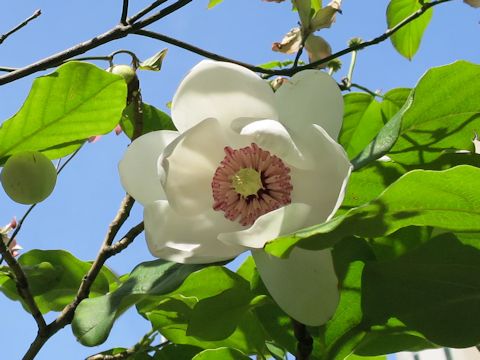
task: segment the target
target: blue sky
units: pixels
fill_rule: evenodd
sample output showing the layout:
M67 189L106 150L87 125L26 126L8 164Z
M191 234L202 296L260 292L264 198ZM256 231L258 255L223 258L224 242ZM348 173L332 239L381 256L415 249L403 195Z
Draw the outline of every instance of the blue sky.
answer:
M107 135L94 144L86 144L79 154L61 175L53 195L35 209L19 234L18 240L27 251L31 249L66 249L82 260L91 260L95 257L108 225L115 214L123 196L117 172L117 164L129 142L125 136ZM278 40L298 22L296 13L291 12L289 1L280 4L263 2L259 0L227 0L212 10L207 10L207 0L196 0L176 13L149 28L217 53L253 64L259 64L289 57L270 51L271 43ZM371 89L385 92L396 87L411 87L428 68L453 62L458 59L480 62L479 10L474 10L458 0L437 7L419 52L411 62L398 55L388 41L359 52L354 81ZM0 13L0 34L5 32L39 8L44 13L24 29L7 39L0 47L0 66L21 67L81 42L110 29L117 23L121 10L121 0L79 1L34 0L26 2L5 2ZM169 50L161 73L143 72L139 74L144 101L168 112L166 104L171 99L178 84L187 71L203 58L199 56L154 40L135 36L129 37L93 50L88 55L106 55L118 49L133 50L142 60L167 46ZM366 40L381 34L386 30L385 11L388 0L344 0L343 13L332 28L319 33L329 41L335 51L344 48L351 37L360 37ZM99 348L85 348L76 342L68 326L48 342L37 358L42 359L62 358L68 353L68 358L80 359L104 349L119 346L132 346L149 328L149 323L130 311L116 323L108 341ZM2 359L20 359L36 334L36 322L17 304L0 295ZM6 120L18 110L26 97L32 81L40 73L0 87L0 121ZM127 273L138 263L152 259L141 236L124 252L108 261L108 265L119 274ZM0 190L0 224L6 223L14 216L21 217L27 207L14 203ZM136 206L125 229L141 220L141 208ZM338 74L337 79L345 76L348 69L349 55L342 59L344 67ZM147 5L148 1L132 1L132 12ZM127 57L119 57L118 63L130 61ZM52 320L57 314L47 314L47 320ZM96 63L103 68L106 63Z

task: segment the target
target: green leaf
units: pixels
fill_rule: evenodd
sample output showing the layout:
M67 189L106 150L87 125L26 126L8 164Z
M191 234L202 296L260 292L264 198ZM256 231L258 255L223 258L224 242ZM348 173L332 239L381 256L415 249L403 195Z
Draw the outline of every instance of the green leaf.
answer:
M194 298L182 298L177 296L165 299L156 310L147 313L147 317L151 322L153 328L157 330L170 341L177 344L186 344L200 347L205 349L221 347L223 346L235 348L245 353L250 354L263 352L265 348L265 339L263 330L259 322L251 312L247 311L241 319L235 331L228 337L222 340L212 341L203 340L195 337L187 335L187 330L193 310L198 301Z
M21 255L18 261L25 273L29 282L30 290L41 312L46 313L50 311L60 311L75 298L81 282L91 266L90 262L85 262L78 259L68 252L61 250L32 250ZM91 288L90 296L94 297L102 295L110 291L112 287L116 286L118 279L110 270L104 267L97 277ZM10 279L11 283L6 282L0 285L7 292L17 291L14 282Z
M125 105L126 93L126 85L122 78L102 70L93 65L79 62L68 62L51 74L37 78L34 82L27 98L20 111L11 118L3 123L0 129L0 164L4 163L8 157L15 153L26 151L43 151L51 158L56 158L64 156L72 152L81 145L83 141L91 136L109 133L118 123Z
M351 354L344 360L387 360L387 356L386 355L382 356L360 356L355 354Z
M333 255L336 271L339 277L340 283L340 301L336 311L333 317L325 326L325 336L326 353L324 357L327 359L343 359L344 355L352 352L365 335L367 327L363 322L363 313L361 307L361 277L365 261L373 259L373 254L364 240L352 237L339 242L334 248Z
M350 159L357 155L375 136L384 125L380 103L376 101L375 97L369 94L363 93L349 93L344 96L345 110L343 123L339 138L340 144L344 147L348 154Z
M429 70L420 80L415 89L413 104L403 117L399 138L389 153L390 158L404 164L422 164L430 162L438 158L444 151L467 150L474 151L472 140L476 131L480 130L480 104L477 100L480 87L480 65L473 64L463 61L459 61L452 64Z
M198 347L188 345L168 344L167 346L161 347L163 348L155 353L154 360L190 360L197 354L203 350Z
M250 358L240 351L236 349L223 347L222 348L212 349L208 349L203 351L195 356L192 360L250 360Z
M370 142L358 156L351 161L351 162L356 170L380 158L387 153L394 145L398 138L400 131L402 119L406 111L409 109L413 102L414 89L412 92L402 107L385 125L379 132L377 136Z
M384 117L384 121L385 123L393 117L402 107L407 101L412 89L408 88L394 88L384 94L382 100L381 104L382 110L382 114Z
M480 318L480 250L464 245L452 234L444 234L433 239L415 250L389 262L368 263L363 272L362 306L365 316L375 323L384 323L389 317L396 317L412 329L418 331L431 341L442 346L462 348L477 345L480 341L480 329L478 325Z
M144 103L142 104L143 114L143 123L142 134L145 134L149 132L160 130L176 130L176 129L172 121L171 117L162 111L149 104ZM133 138L135 120L134 122L134 104L132 103L125 108L123 115L121 119L120 124L123 130L128 137Z
M265 340L263 330L251 311L265 301L265 295L257 295L250 291L250 285L248 281L224 267L218 266L211 266L191 274L178 289L170 293L162 299L158 298L150 303L144 302L138 306L140 312L145 314L152 323L153 327L159 330L166 338L175 343L192 345L207 348L224 346L236 348L249 354L265 349Z
M393 45L400 54L410 60L411 60L419 48L422 37L432 17L432 9L429 9L418 18L412 21L393 34L390 38ZM418 0L391 0L387 8L387 24L390 29L421 8L422 6Z
M368 356L376 356L386 354L390 354L403 351L420 351L426 349L436 348L437 346L425 339L423 335L416 331L412 331L396 318L390 318L386 324L381 326L377 325L371 327L365 336L355 349L355 354L359 355L363 357Z
M208 7L208 9L210 9L214 7L224 1L222 0L209 0Z
M401 228L409 226L431 226L459 232L480 232L480 190L477 183L480 176L480 169L463 165L444 171L435 171L415 170L406 174L386 189L383 193L370 203L353 209L325 223L307 228L291 235L281 237L267 244L266 251L276 256L285 256L293 246L297 244L305 248L312 249L328 248L343 238L354 235L366 238L374 238L390 234Z
M398 164L388 161L375 161L368 166L352 173L348 182L346 194L340 210L337 214L343 213L347 210L364 204L374 199L379 195L390 185L403 175L405 173L405 169Z
M116 318L133 305L149 295L159 295L171 292L177 288L189 274L201 268L204 265L183 265L161 260L145 262L137 266L132 272L126 281L114 291L99 297L86 299L80 303L76 310L72 325L73 332L79 342L86 346L94 346L102 343L106 340Z
M139 64L139 69L144 70L156 71L160 71L162 66L163 61L168 51L167 47L166 49L161 50L151 57L145 60Z

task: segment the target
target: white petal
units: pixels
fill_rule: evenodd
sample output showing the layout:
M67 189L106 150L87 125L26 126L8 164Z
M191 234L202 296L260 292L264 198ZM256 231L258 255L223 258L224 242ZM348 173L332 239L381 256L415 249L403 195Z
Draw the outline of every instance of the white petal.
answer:
M210 61L206 60L201 62L191 70L181 83L172 101L172 118L178 130L182 132L203 120L211 117L219 119L222 124L228 127L233 120L240 117L250 117L256 119L277 119L278 115L274 103L274 94L268 83L251 71L241 66L229 63Z
M297 128L303 125L317 124L324 128L333 139L337 139L343 120L343 98L339 88L335 81L327 74L318 70L306 70L296 74L275 93L276 97L276 105L280 115L280 121L290 128Z
M262 279L273 298L282 309L293 318L303 324L311 326L318 326L327 322L335 312L339 300L338 281L334 269L330 250L309 251L295 246L288 259L277 258L268 254L262 250L256 250L252 252L256 265Z
M180 136L172 148L167 149L162 164L166 174L163 186L170 205L179 213L186 215L192 215L200 213L212 208L213 202L211 184L215 171L225 156L224 148L228 145L235 147L244 142L243 146L249 144L250 138L241 136L228 129L222 128L216 119L209 118L192 127Z
M164 199L165 197L157 170L157 161L165 147L179 135L178 132L165 130L161 131L155 131L144 135L133 141L127 149L123 157L118 164L121 183L127 192L136 200L144 205L155 200Z
M241 129L240 134L245 135L250 135L253 141L263 149L267 150L289 164L304 169L312 168L314 160L310 156L310 158L305 157L296 146L286 128L279 122L275 120L261 120L250 123Z
M226 233L221 233L217 238L227 244L236 244L251 248L263 248L266 242L275 239L280 236L291 233L305 226L305 221L310 213L311 207L305 204L295 203L272 211L259 217L250 228L236 232Z
M303 141L298 143L302 152L308 152L316 159L316 167L312 170L307 170L292 168L290 173L293 189L291 195L292 203L305 203L310 205L312 209L306 222L305 227L321 223L331 218L343 201L346 187L352 168L344 149L337 143L320 127L314 124L306 129L301 136Z
M146 239L150 252L155 256L166 260L184 263L207 263L221 261L233 258L243 252L245 248L235 245L228 245L216 239L220 232L238 230L242 225L226 220L222 213L211 210L195 216L183 216L177 213L171 208L166 200L161 200L147 205L144 210L144 218Z

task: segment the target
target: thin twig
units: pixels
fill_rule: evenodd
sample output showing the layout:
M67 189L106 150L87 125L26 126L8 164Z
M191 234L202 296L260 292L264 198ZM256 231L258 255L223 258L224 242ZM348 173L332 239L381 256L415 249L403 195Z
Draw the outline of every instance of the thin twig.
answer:
M168 0L157 0L131 17L127 19L127 24L132 24L136 22L139 19L159 6L166 2Z
M125 25L119 24L106 32L58 53L16 70L8 73L0 77L0 85L6 84L19 79L43 70L60 65L63 62L74 57L82 54L90 50L115 40L125 37L131 33L165 17L191 2L193 0L179 0L163 10L137 23Z
M125 25L127 25L127 21L126 20L128 15L129 1L130 0L123 0L122 11L120 19L120 24Z
M429 9L438 5L453 0L440 0L424 3L420 9L381 35L371 40L346 48L320 60L305 65L284 69L266 69L239 61L227 58L198 48L180 41L156 33L140 31L146 26L159 19L166 16L192 1L190 0L180 0L173 4L162 12L144 20L144 21L127 25L118 25L112 29L104 33L64 51L58 53L27 66L8 73L0 77L0 85L6 84L32 74L36 72L57 66L64 61L93 49L101 45L126 36L133 33L154 38L167 42L184 49L215 60L225 61L238 64L256 72L269 75L288 76L292 76L296 73L306 69L314 68L353 51L357 51L376 44L383 42L403 27L422 15Z
M361 85L355 83L351 83L347 90L351 88L356 88L361 90L375 97L378 97L383 98L385 97L381 94L377 92L375 92Z
M20 296L21 296L37 324L39 334L43 333L46 329L46 322L37 305L30 290L27 278L23 270L4 242L5 238L5 234L0 234L0 252L14 275L14 279L17 286L17 290Z
M113 256L122 251L131 244L136 237L138 235L143 232L144 228L144 224L143 221L133 227L126 233L124 237L115 243L108 247L107 251L109 257Z
M28 24L28 23L41 15L41 11L42 10L38 9L32 15L12 29L6 33L2 35L0 35L0 44L2 44L8 37L22 28Z
M137 30L132 33L135 34L151 38L165 42L170 44L213 60L227 62L237 64L244 67L256 72L266 72L263 68L239 61L208 51L174 38L170 37L166 35L151 31L145 30ZM274 73L272 70L272 76Z
M307 329L306 325L303 324L293 319L292 319L294 331L295 336L297 340L297 349L296 360L308 360L313 349L313 339L310 335Z
M0 71L3 72L12 72L19 69L16 68L10 67L0 67Z
M118 245L118 251L111 251L110 247L119 230L127 219L134 203L134 199L130 195L126 195L121 204L119 211L110 225L101 247L97 256L86 275L84 277L80 285L74 300L66 306L55 320L48 324L45 331L41 333L39 332L24 356L23 360L33 360L43 346L53 335L72 321L75 310L80 302L89 296L90 288L98 275L107 259L122 250L136 238L143 230L143 223L139 224L127 232L120 241L123 245Z

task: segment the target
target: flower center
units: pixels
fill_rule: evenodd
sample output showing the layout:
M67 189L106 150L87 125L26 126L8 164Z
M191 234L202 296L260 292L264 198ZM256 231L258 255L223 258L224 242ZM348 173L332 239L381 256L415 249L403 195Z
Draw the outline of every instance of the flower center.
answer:
M257 194L260 189L264 187L261 180L261 176L259 172L252 168L241 168L236 174L232 176L232 183L233 187L236 192L244 197Z
M214 202L213 209L217 211L224 211L225 217L232 221L238 220L244 226L252 225L258 217L283 206L291 203L291 192L293 188L289 174L290 170L281 159L253 143L250 146L235 150L227 146L224 150L226 155L215 172L211 183Z

